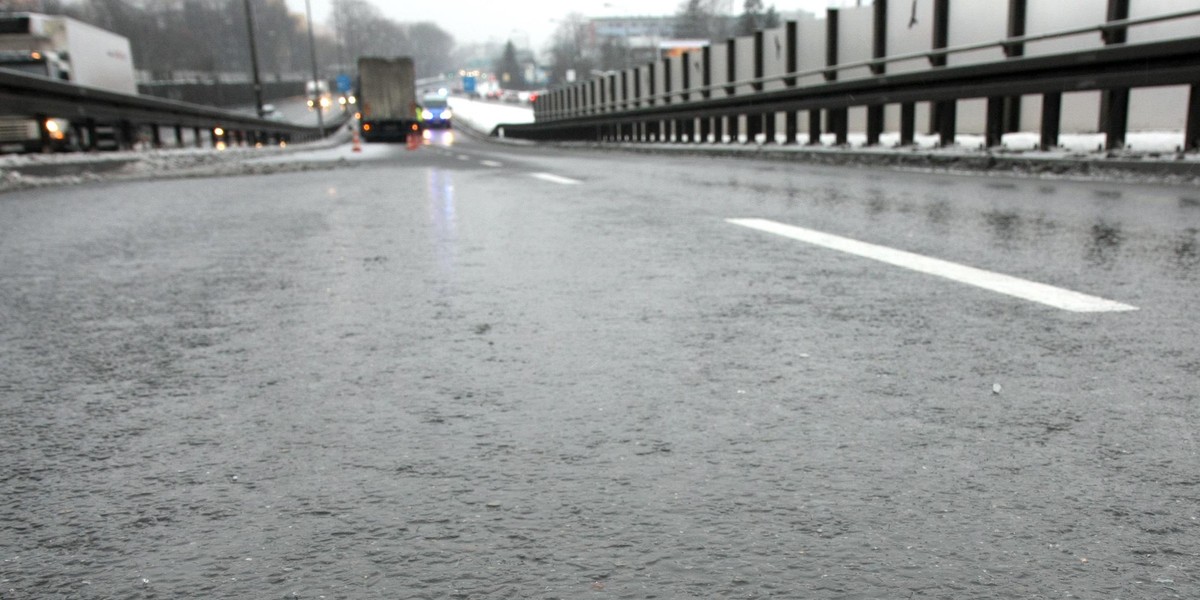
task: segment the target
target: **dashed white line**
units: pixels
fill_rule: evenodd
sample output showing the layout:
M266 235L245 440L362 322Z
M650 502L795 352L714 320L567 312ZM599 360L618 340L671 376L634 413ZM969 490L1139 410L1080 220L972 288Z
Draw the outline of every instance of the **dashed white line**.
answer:
M529 173L532 177L546 181L564 185L575 185L583 182L568 178L547 173Z
M1134 306L1023 279L860 241L764 219L740 218L725 220L729 223L763 231L831 249L928 274L1073 312L1113 312L1138 310Z
M457 159L461 161L467 161L471 160L471 156L465 155L459 154L461 155L457 155Z
M500 162L489 160L481 160L480 163L484 166L491 167L495 168L504 166Z

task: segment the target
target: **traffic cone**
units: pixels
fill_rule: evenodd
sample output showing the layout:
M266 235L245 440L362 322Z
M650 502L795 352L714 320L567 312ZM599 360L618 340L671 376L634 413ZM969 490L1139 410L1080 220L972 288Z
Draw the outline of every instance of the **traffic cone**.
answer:
M421 138L420 134L416 132L408 133L407 140L407 150L417 150L420 146L421 142Z
M356 126L353 131L352 144L352 152L358 153L362 152L361 142L358 128Z

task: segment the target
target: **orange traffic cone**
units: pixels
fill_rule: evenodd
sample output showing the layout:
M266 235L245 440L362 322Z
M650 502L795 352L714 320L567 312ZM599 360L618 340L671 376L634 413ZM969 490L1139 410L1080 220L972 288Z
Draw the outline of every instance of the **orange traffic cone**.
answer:
M419 133L413 132L408 134L407 139L407 150L416 150L420 147L421 143L421 137Z
M352 152L358 153L362 151L361 142L358 128L356 127L353 132L352 143Z

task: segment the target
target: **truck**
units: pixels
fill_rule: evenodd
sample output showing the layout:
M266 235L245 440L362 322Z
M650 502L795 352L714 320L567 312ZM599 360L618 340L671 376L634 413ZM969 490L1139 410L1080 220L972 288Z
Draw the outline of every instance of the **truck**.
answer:
M131 48L128 38L68 17L35 13L8 13L0 16L0 68L117 93L135 95L137 91ZM25 115L0 115L0 151L47 151L71 149L80 145L82 135L96 135L97 128L85 129L84 125L60 116L48 116L40 121ZM101 133L111 133L111 128L101 128Z
M420 108L417 103L414 64L410 57L365 57L358 58L358 87L357 100L359 105L361 134L364 141L405 141L410 134L421 132Z

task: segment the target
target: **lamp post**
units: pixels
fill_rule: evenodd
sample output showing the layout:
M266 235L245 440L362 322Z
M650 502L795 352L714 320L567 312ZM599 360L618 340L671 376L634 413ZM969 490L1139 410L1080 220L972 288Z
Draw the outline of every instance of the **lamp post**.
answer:
M310 51L312 67L312 80L315 86L317 86L318 76L318 71L313 28L311 5L310 0L305 0L310 47ZM317 114L318 127L322 138L324 138L325 134L322 111L318 97L314 104Z
M250 49L250 53L253 77L253 86L255 97L256 113L260 119L264 116L263 107L262 87L261 85L255 37L255 30L253 17L253 13L250 0L244 0Z

